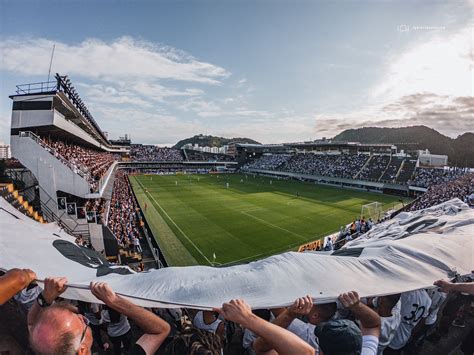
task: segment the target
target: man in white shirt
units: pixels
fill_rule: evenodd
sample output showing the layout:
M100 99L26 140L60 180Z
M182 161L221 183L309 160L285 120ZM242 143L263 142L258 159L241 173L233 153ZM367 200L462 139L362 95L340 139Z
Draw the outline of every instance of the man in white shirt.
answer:
M425 318L428 316L430 307L432 302L427 292L423 289L417 290L403 293L400 298L401 302L401 321L393 339L385 351L385 354L400 354L403 348L408 344L411 337L414 336L424 323Z
M447 294L441 291L437 288L432 288L434 289L426 290L432 302L429 311L429 313L425 320L424 324L421 328L416 337L417 338L413 340L417 348L421 349L428 333L430 333L435 326L437 320L438 312L440 308L443 304L447 297Z
M372 305L381 318L381 333L379 339L378 352L377 350L378 355L382 355L385 349L393 339L400 324L401 318L400 312L401 304L400 300L401 294L393 294L384 296L376 297L371 301Z

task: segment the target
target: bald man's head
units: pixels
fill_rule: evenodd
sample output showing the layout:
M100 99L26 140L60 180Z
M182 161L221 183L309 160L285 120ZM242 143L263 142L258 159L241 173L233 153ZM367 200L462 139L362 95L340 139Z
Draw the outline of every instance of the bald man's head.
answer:
M63 354L67 355L80 353L89 354L92 343L91 329L87 329L83 340L81 344L81 337L86 326L81 315L74 312L74 307L66 305L53 305L43 310L30 332L30 343L36 354L50 355Z

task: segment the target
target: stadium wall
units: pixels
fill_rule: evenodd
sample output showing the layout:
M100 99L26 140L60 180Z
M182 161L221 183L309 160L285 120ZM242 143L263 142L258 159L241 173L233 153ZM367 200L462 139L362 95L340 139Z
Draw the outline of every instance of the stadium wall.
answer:
M145 216L142 212L141 207L135 194L135 192L131 184L129 179L127 178L136 206L138 206L140 210L138 212L143 222L143 231L151 252L156 263L160 264L167 268L168 264L156 239L151 229ZM158 253L155 252L157 249Z
M27 168L31 171L38 181L39 185L52 197L56 197L56 191L59 190L84 198L90 191L89 183L82 177L76 173L46 150L38 143L29 136L11 136L11 145L13 155Z

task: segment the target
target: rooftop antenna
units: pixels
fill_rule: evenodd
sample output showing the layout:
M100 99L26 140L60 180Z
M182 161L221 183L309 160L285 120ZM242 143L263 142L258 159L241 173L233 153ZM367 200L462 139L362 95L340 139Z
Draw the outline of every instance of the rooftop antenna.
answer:
M48 78L47 82L49 82L50 78L50 76L52 64L55 48L55 44L53 44L53 47L50 61L48 74Z

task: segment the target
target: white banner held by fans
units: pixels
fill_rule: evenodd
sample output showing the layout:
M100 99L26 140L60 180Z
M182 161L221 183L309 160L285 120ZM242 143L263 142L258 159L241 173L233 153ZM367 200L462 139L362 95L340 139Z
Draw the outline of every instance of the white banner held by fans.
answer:
M56 224L40 224L21 214L4 200L0 198L0 269L7 270L14 268L29 268L35 271L40 280L52 276L66 276L70 282L64 297L93 302L97 301L87 288L92 280L108 282L116 292L143 306L168 307L190 307L208 309L234 298L245 298L253 308L265 308L289 305L298 297L311 294L317 304L336 299L340 293L355 289L362 297L402 292L431 286L434 280L451 276L455 272L468 275L473 268L474 210L456 199L422 211L402 213L393 219L376 226L369 232L331 255L314 252L301 253L289 252L246 264L219 268L203 266L173 267L134 274L128 267L113 266L97 253L76 245L73 238L60 230Z

